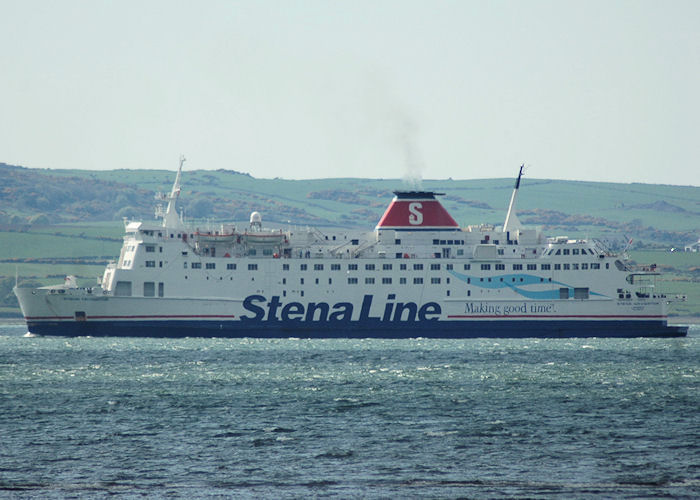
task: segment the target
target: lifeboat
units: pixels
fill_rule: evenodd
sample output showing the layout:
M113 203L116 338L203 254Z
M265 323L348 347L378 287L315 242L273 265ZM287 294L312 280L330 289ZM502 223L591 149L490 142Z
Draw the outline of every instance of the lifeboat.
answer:
M195 235L198 242L205 243L233 243L236 238L236 233L225 233L221 234L206 232L196 232Z
M260 245L269 246L280 245L286 242L286 236L282 231L274 232L254 231L256 232L245 232L240 235L241 242L250 245Z

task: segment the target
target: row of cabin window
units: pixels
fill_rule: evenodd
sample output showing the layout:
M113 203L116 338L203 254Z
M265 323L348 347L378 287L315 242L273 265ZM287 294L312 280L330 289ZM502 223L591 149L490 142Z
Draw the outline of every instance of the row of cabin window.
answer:
M145 235L147 236L151 236L151 237L155 236L155 231L151 230L141 230L140 232ZM184 237L184 238L188 237L186 233L177 233L177 238L179 239ZM161 231L157 232L157 237L161 238L163 237L163 233L164 232ZM175 234L175 233L169 233L169 237L174 240ZM189 236L190 238L194 238L194 234L190 234ZM168 234L166 233L165 237L167 238Z
M596 270L601 268L600 263L583 263L563 264L557 263L553 265L554 270L589 270L587 269ZM526 270L533 271L537 271L537 264L526 264ZM540 270L552 270L551 264L540 264ZM505 270L505 264L494 264L494 270ZM512 264L512 270L523 270L523 264ZM491 270L491 264L481 264L481 270ZM467 270L470 268L470 264L465 264L463 269ZM609 269L609 263L605 263L606 269Z
M392 277L381 277L381 284L392 284ZM375 277L365 277L364 284L375 284ZM441 284L441 277L432 277L430 281L431 284ZM348 277L348 284L357 284L359 279L355 277ZM423 277L417 277L412 279L414 284L423 284ZM407 277L399 277L399 284L407 284ZM282 282L283 286L287 284L287 279L283 277ZM305 285L305 278L300 278L300 284ZM445 278L445 283L450 284L450 277ZM315 284L319 284L320 282L319 278L315 278ZM328 277L328 284L332 284L332 279Z
M189 265L191 269L202 269L202 262L193 262ZM234 263L226 263L226 270L236 270L238 265ZM210 270L216 269L216 263L205 263L205 269ZM257 264L249 264L248 267L249 270L257 270ZM188 263L184 261L183 266L186 270L188 267Z
M358 278L354 277L347 277L347 284L358 284ZM375 277L365 277L364 284L375 284ZM432 277L430 283L433 284L441 284L441 277ZM423 284L423 277L414 277L413 280L413 284ZM386 284L388 285L392 284L392 278L388 277L384 277L382 280L382 284ZM407 284L407 277L399 277L399 284ZM450 279L446 277L446 283L450 283Z
M600 269L600 263L585 263L561 264L557 263L553 265L555 270L596 270ZM525 269L531 271L537 271L537 264L526 264ZM234 263L226 263L226 270L236 270L238 265ZM313 271L320 271L324 270L324 264L313 264ZM198 262L194 262L189 266L193 269L202 269L202 263ZM359 264L348 264L348 271L355 271L359 269ZM374 264L365 264L365 270L378 270L379 268ZM216 263L205 263L205 268L209 270L216 269ZM413 270L424 270L424 264L413 264ZM441 264L430 264L430 270L441 270ZM493 264L495 270L505 270L505 264ZM512 270L523 270L523 264L512 264ZM551 264L540 264L540 270L551 270ZM491 264L481 264L481 270L487 271L491 270ZM393 270L392 264L382 264L382 270ZM331 270L340 271L340 264L331 264ZM248 264L248 270L258 270L257 264ZM146 261L146 267L155 267L155 261ZM300 264L300 271L308 270L307 264ZM445 264L445 270L453 270L453 264ZM400 264L400 270L408 270L407 264ZM463 264L464 270L471 270L471 264ZM283 270L289 271L289 264L283 264ZM184 262L184 268L188 267L187 262ZM609 269L609 263L606 263L606 269Z
M445 240L433 239L433 245L463 245L465 244L465 240ZM397 239L395 244L401 244L401 240Z
M202 263L198 262L193 262L189 265L191 269L202 269ZM313 271L324 271L324 264L313 264ZM234 263L226 263L226 270L236 270L238 265ZM378 270L379 266L372 264L365 264L365 270ZM341 264L331 264L329 268L333 271L341 271ZM359 269L359 264L348 264L347 270L355 271ZM216 269L216 263L205 263L205 269ZM383 264L380 270L393 270L392 264ZM413 270L424 270L424 264L413 264ZM430 264L430 270L441 270L441 264ZM248 270L258 270L258 264L248 264ZM146 267L155 267L155 261L146 261ZM308 264L300 264L300 271L308 270ZM290 271L290 264L283 264L283 271ZM445 264L445 270L453 270L453 264ZM408 270L407 264L400 264L400 270ZM188 263L184 262L183 267L188 269ZM464 269L469 269L469 265L465 265Z
M379 265L373 264L364 264L364 270L378 270L380 269ZM347 264L347 271L355 271L359 269L360 265L358 264ZM388 270L393 270L393 264L387 263L381 264L381 270L387 271ZM320 271L324 270L324 264L313 264L313 271ZM341 271L341 264L331 264L329 268L333 271ZM424 265L422 264L413 264L413 270L424 270ZM440 270L442 266L439 264L430 264L430 270ZM403 263L398 265L400 270L408 270L408 264ZM309 269L307 264L300 264L299 271L305 271ZM290 271L290 264L283 264L283 271ZM446 264L444 269L453 270L453 264Z
M578 254L584 255L588 254L589 255L596 255L592 249L579 248L575 248L571 249L566 248L562 249L560 248L555 251L552 249L547 250L544 254L547 255L553 254L554 255L580 255Z

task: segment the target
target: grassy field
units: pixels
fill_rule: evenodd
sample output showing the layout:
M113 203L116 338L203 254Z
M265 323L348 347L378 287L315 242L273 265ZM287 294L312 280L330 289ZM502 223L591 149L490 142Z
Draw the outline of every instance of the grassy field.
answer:
M700 253L694 252L681 252L659 251L630 251L630 258L641 265L646 264L657 264L657 266L667 266L678 270L689 271L692 267L700 268Z
M639 264L656 264L659 271L663 273L657 284L659 290L668 296L679 295L685 295L688 299L684 302L676 302L671 304L669 312L674 315L700 318L700 253L659 251L636 251L630 253L630 258Z
M658 282L659 290L663 291L668 297L672 297L676 295L685 295L687 298L685 302L675 302L670 305L669 310L669 314L677 316L690 317L694 317L700 319L700 282L696 281L694 282L678 279L663 280Z
M42 232L38 233L30 232L0 232L0 260L52 257L56 258L63 257L70 258L108 256L112 258L118 256L122 241L99 240L90 238L81 238L65 234L59 235Z

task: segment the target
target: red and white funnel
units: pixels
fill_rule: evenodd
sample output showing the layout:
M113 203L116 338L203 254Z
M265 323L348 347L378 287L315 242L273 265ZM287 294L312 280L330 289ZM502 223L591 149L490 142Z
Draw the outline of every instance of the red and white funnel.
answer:
M416 191L394 191L395 196L376 227L377 230L388 229L396 230L451 231L460 230L459 225L450 215L435 197L443 193Z

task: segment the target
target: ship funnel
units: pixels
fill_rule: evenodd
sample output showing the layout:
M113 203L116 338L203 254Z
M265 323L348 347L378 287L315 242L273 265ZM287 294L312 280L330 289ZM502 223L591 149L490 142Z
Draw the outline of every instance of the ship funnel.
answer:
M412 230L455 231L460 230L458 223L454 220L442 205L436 198L440 193L421 191L394 191L395 196L377 225L376 230L388 229L397 230Z

